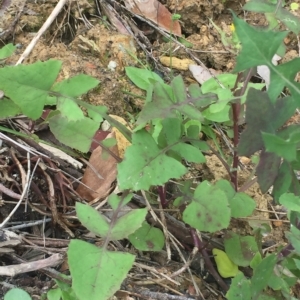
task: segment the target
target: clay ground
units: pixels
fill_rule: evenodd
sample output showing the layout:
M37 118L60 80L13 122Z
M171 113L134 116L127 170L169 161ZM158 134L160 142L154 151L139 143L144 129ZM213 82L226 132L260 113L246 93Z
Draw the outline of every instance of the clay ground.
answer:
M130 55L121 51L118 45L121 43L131 49L138 59L162 73L167 82L172 70L160 63L154 64L152 59L147 59L145 53L135 42L131 37L119 34L109 23L106 18L99 17L94 1L77 0L63 10L50 28L42 37L24 63L28 64L41 60L57 59L62 61L62 70L58 79L67 78L81 73L93 76L100 81L100 86L86 95L84 100L96 105L106 105L109 109L109 113L120 116L128 120L130 114L135 115L143 105L143 101L132 95L144 95L141 90L135 88L125 75L124 67L129 66L141 67L138 61ZM229 72L233 69L236 56L226 49L222 43L220 35L210 22L210 19L225 32L230 33L230 27L232 19L229 9L233 10L239 17L247 20L250 24L259 25L265 25L265 20L262 15L258 14L245 13L242 9L244 1L198 0L166 0L161 2L171 11L181 15L181 20L182 31L186 39L194 46L189 50L207 67L220 72ZM28 0L16 25L13 36L8 36L6 42L12 42L18 46L16 53L5 63L14 65L21 54L48 17L56 4L54 0L36 1ZM276 219L276 215L271 212L272 199L270 195L262 195L257 184L253 186L248 192L257 202L257 210L252 220L263 218L269 220L272 227L272 232L265 240L266 245L275 246L285 243L284 232L286 224L280 220L276 222L270 221ZM31 295L33 299L40 299L40 295L55 284L50 274L41 272L33 272L18 275L13 278L2 276L1 281L26 289ZM160 56L167 55L171 52L174 57L181 59L192 59L183 48L177 47L162 39L159 33L152 30L149 25L137 21L139 26L145 33L151 43L151 53L158 62ZM206 166L193 166L188 177L203 180L217 180L221 178L226 178L226 171L215 156L208 156ZM198 269L193 270L193 275L206 299L220 299L224 298L214 280L204 280ZM176 279L183 283L180 287L156 285L147 285L145 279L145 287L157 292L178 293L184 296L188 292L193 295L192 286L188 275ZM168 265L162 265L165 256L144 254L139 253L139 260L145 262L152 261L154 267L159 267L160 272L170 274L180 267L180 263L175 261ZM288 60L299 55L298 43L295 37L289 36L286 41ZM4 23L9 21L16 14L16 10L24 4L24 0L10 0L10 11L0 17ZM251 229L247 222L240 220L232 223L232 229L237 232L250 235ZM174 65L172 71L174 75L181 74L187 83L196 82L189 70L178 70ZM241 186L251 173L251 163L245 162L245 166L240 174ZM16 249L16 254L24 259L29 259L25 254L30 250L25 247ZM116 61L118 66L115 71L109 69L107 64L111 61ZM2 264L7 265L17 262L3 256ZM138 277L138 269L131 273L131 280ZM2 286L0 292L1 298L5 293L7 287ZM7 212L2 206L0 210L4 218ZM61 234L59 238L64 239L67 235ZM118 299L129 299L122 295ZM92 27L87 29L88 21ZM83 23L82 15L87 19ZM66 242L61 249L66 249ZM130 296L134 299L140 299L135 296Z

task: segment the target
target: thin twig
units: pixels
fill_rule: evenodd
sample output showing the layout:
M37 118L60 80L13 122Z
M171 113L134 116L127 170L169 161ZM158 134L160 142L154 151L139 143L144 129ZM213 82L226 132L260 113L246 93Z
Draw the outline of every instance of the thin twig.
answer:
M40 29L36 35L32 40L20 57L16 64L17 65L21 64L23 61L31 52L40 38L43 34L50 26L54 20L58 15L61 11L62 9L68 1L69 0L59 0L59 1L56 6L51 13L46 21Z
M28 169L27 174L25 184L23 191L21 195L20 199L17 204L7 217L0 225L0 228L1 230L10 219L16 211L20 205L22 201L26 195L29 187L30 172ZM27 153L27 157L29 163L30 160L29 153Z

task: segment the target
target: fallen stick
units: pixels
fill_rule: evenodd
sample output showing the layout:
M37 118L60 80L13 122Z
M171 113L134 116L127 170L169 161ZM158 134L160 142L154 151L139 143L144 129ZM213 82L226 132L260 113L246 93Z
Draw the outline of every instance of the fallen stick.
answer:
M15 276L15 275L28 272L38 270L49 267L53 267L63 262L63 255L59 254L54 254L48 258L40 260L38 260L33 262L23 263L16 265L4 266L0 267L0 275L3 276Z
M26 57L30 54L32 50L35 46L37 42L45 31L49 28L52 23L60 12L67 2L69 0L59 0L59 1L56 6L51 13L48 18L40 29L30 43L22 54L18 61L17 61L16 65L21 64Z

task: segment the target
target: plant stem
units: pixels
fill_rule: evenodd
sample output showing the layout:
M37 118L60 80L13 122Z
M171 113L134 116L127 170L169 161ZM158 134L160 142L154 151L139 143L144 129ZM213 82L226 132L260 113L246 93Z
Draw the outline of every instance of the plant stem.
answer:
M157 186L159 196L162 207L162 208L166 208L168 203L166 199L165 186Z
M198 248L200 253L202 254L206 267L211 275L212 275L220 286L225 292L228 291L228 287L224 281L215 269L211 261L203 243L199 238L196 233L196 230L192 228L191 229L191 235L192 235L195 247L197 247Z
M234 145L233 164L233 169L231 173L231 180L235 188L235 191L239 190L238 189L238 176L237 172L239 160L237 151L237 147L239 140L238 124L238 120L240 112L240 103L232 103L233 123L234 140L233 141Z

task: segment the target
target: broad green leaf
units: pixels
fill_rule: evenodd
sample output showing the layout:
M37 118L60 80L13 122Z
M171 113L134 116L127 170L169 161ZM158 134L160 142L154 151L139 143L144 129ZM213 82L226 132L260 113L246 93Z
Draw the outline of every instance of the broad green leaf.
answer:
M238 37L242 45L242 49L237 58L237 63L234 72L239 72L256 66L265 65L270 69L270 76L271 80L268 92L271 102L274 103L284 86L288 87L294 97L300 94L300 84L294 81L295 76L299 69L300 59L298 58L286 63L276 66L273 65L272 58L281 46L283 40L286 36L288 32L277 32L270 30L266 31L262 31L249 25L244 21L237 18L235 14L233 14L234 24Z
M220 123L225 122L230 120L229 115L230 109L231 109L229 105L227 105L220 111L212 113L210 109L210 108L205 109L202 113L203 115L207 120Z
M142 208L144 209L135 209L127 213L121 217L117 219L116 223L112 228L110 233L109 234L108 238L111 240L120 240L126 238L131 234L133 233L140 228L147 215L147 208Z
M60 93L62 96L77 97L85 93L86 93L93 88L94 88L99 84L98 80L90 76L84 74L80 74L70 78L68 78L62 81L55 84L51 90Z
M102 237L105 237L110 240L120 240L126 238L140 227L142 223L145 219L147 212L147 208L141 209L136 209L131 211L124 214L116 220L115 224L112 224L107 221L106 217L102 215L96 210L90 206L81 204L77 202L76 207L77 216L83 225L92 232Z
M270 278L272 276L274 267L276 263L277 259L276 255L272 254L262 260L261 262L254 270L253 276L251 280L251 289L253 296L253 297L257 297L260 292L267 286Z
M66 118L70 121L75 121L80 120L84 118L84 116L83 112L78 106L72 99L66 98L58 97L57 102L57 110L59 110L60 111L62 116Z
M100 300L106 300L113 295L119 289L121 284L126 277L134 262L135 256L128 253L108 251L91 244L78 240L72 240L69 245L68 253L68 261L72 278L72 287L79 299Z
M279 203L286 207L289 210L296 211L300 212L300 197L295 195L291 193L285 193L281 195L279 199Z
M217 187L223 191L226 195L228 200L232 199L234 197L236 193L234 189L229 181L224 179L220 179L222 180L218 180L215 184L215 187Z
M252 299L251 288L251 283L249 279L248 281L242 272L238 272L237 274L232 280L229 291L226 294L226 298L230 300L248 300Z
M286 9L281 7L279 7L276 12L276 17L290 30L297 35L299 34L300 30L300 25L299 18L290 12Z
M172 96L164 84L158 82L154 84L154 88L152 101L146 103L144 108L141 112L137 121L137 125L144 124L158 118L164 119L167 118L179 118L181 114L191 119L199 120L203 120L201 112L196 109L194 103L198 102L202 98L192 98L186 95L184 84L181 76L176 76L171 83L172 91ZM176 90L177 95L174 94Z
M108 234L110 226L110 225L106 217L92 207L88 205L82 204L78 202L76 202L76 213L78 218L82 224L83 225L89 230L93 233L100 236L100 237L104 237Z
M287 161L283 161L279 169L279 171L274 183L272 192L273 194L274 200L278 203L280 196L285 193L289 191L289 189L291 186L292 181L295 176L294 170L292 169L291 169L290 165Z
M16 49L16 45L15 47L12 43L10 43L6 45L0 49L0 60L6 59L7 58L11 56L15 50Z
M162 119L163 130L163 134L164 132L165 139L168 145L172 144L176 142L181 138L182 132L182 127L181 129L182 121L178 118L168 118L163 120Z
M159 149L152 136L145 130L141 130L133 134L132 141L132 145L127 148L124 159L118 166L118 180L120 189L147 190L153 185L162 185L171 178L179 178L186 173L186 168L178 161L166 155L164 149Z
M6 293L4 297L4 300L30 300L32 299L28 293L22 289L18 288L13 288Z
M272 125L272 121L270 121L274 119L274 111L273 106L269 99L267 94L263 92L250 88L247 97L246 103L247 107L245 120L248 126L246 128L242 133L238 147L238 154L246 156L251 156L255 152L263 148L263 142L261 134L261 131L272 133L277 129Z
M297 96L300 94L300 84L294 81L296 75L300 67L300 58L294 58L294 59L283 64L277 66L273 66L271 72L269 89L268 90L268 94L272 102L274 103L276 99L281 92L285 86L289 88L292 95L296 97L296 100L299 106L300 102Z
M206 158L205 157L200 150L193 146L188 144L183 143L179 143L170 148L176 152L183 158L189 162L201 163L205 163L206 162Z
M267 0L251 0L244 5L243 8L245 10L256 12L265 13L271 13L275 11L276 7L276 5L271 3Z
M163 79L157 74L153 72L146 69L141 69L133 67L126 67L125 70L126 74L129 78L135 85L141 89L146 90L147 90L149 86L153 84L153 82L157 81L158 82L163 83Z
M3 98L5 99L0 99L0 119L4 119L10 117L16 116L16 115L21 113L21 111L20 107L15 104L14 102L7 98Z
M49 119L49 125L52 132L58 140L68 146L78 150L85 153L89 151L93 138L95 133L99 127L98 123L86 117L80 120L74 121L75 122L70 121L65 117L60 114L55 115Z
M282 274L277 274L280 276L277 276L273 273L269 279L268 284L269 287L275 291L283 290L288 291L289 291L289 287L284 279L285 276ZM295 284L297 280L295 277Z
M183 213L183 218L184 222L197 229L201 231L214 232L221 229L225 228L229 225L230 217L230 211L226 194L221 190L215 186L211 186L205 182L202 182L196 189L194 195L193 200L186 208Z
M50 90L58 75L61 66L61 62L54 60L50 60L45 62L38 62L29 65L7 66L9 67L0 68L0 90L3 90L5 95L11 99L17 106L19 106L23 114L34 120L38 119L42 114L44 106L47 101Z
M61 281L57 280L55 280L55 281L58 286L61 293L61 298L56 299L59 300L61 299L64 300L78 300L78 298L76 296L74 291L71 286ZM56 300L54 299L50 299L49 296L49 291L47 294L48 300ZM57 292L53 295L57 296L58 294L58 292Z
M260 252L257 252L254 256L250 263L250 267L253 269L254 269L259 265L262 260L262 258Z
M93 107L87 109L88 113L88 116L96 122L101 123L102 123L103 119L103 115L106 114L107 110L107 107L103 106L99 106L93 105Z
M286 236L292 245L295 249L298 255L300 254L300 230L299 230L294 226L292 226L289 233L288 231L286 234Z
M163 249L164 245L164 235L160 229L150 226L147 222L143 222L142 227L141 227L136 231L128 237L129 240L135 248L141 251L160 251Z
M223 110L226 106L230 100L230 99L232 95L231 91L227 90L223 90L228 92L229 93L223 92L222 93L222 97L226 98L225 100L221 100L220 97L220 95L218 92L218 97L220 100L217 102L210 105L209 109L212 114L213 114L217 113Z
M278 174L279 169L281 161L280 157L273 153L267 152L264 151L266 150L262 150L260 156L260 160L257 166L257 179L261 189L262 193L266 193L273 184Z
M223 278L235 277L239 272L238 267L237 265L232 262L224 251L214 248L212 251L217 267L218 271Z
M253 212L256 206L256 203L251 197L244 193L239 192L235 194L233 198L229 199L228 199L231 210L231 215L233 218L237 218L250 216Z
M245 267L250 265L250 263L255 255L259 250L256 242L254 237L252 236L241 236L233 232L227 232L224 242L225 250L227 254L232 261L239 266L241 266Z
M272 59L279 47L281 43L286 36L288 32L284 32L262 31L251 26L244 21L240 19L233 13L233 18L235 30L242 45L242 49L237 58L237 63L234 69L234 72L238 72L257 66L262 65L266 65L270 68L275 66L271 63Z
M62 292L60 288L55 288L57 289L52 289L47 292L47 299L50 300L60 300L62 295Z
M117 210L117 208L121 208L123 207L130 202L133 196L132 192L124 197L124 194L120 197L115 194L111 194L108 199L108 202L111 206L113 210Z
M220 89L221 86L220 86L219 82L224 86L225 90L229 90L233 88L237 78L237 75L235 74L219 74L221 75L216 75L217 81L215 78L211 78L204 82L201 87L201 90L203 94L211 92L214 92L214 94L216 90Z

